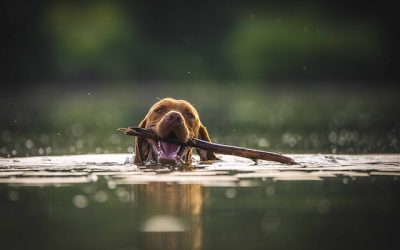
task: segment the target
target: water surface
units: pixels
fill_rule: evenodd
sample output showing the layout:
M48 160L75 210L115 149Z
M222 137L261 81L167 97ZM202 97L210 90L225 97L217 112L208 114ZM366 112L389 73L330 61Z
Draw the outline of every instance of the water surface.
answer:
M235 157L223 157L223 161L212 164L196 165L191 169L171 171L167 168L138 168L130 163L130 156L126 154L114 155L95 155L52 157L41 157L0 159L0 211L2 215L0 249L269 249L377 249L388 248L397 244L400 204L400 166L399 155L388 155L383 156L292 155L303 165L289 166L260 161L255 165L252 161Z

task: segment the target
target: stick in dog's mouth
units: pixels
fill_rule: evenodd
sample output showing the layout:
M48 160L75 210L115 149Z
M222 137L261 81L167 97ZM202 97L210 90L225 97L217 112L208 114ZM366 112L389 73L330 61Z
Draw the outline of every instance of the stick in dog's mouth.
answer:
M116 129L123 132L127 135L144 137L145 138L152 139L156 141L166 142L169 144L174 144L179 145L185 147L192 147L214 152L222 154L233 155L248 158L255 160L257 159L264 160L279 162L284 164L293 165L297 165L297 162L291 158L283 155L271 152L264 151L232 146L219 144L208 142L194 138L189 139L187 142L181 142L175 139L167 137L168 138L159 138L153 131L140 128L133 128L130 127L126 128L122 128Z

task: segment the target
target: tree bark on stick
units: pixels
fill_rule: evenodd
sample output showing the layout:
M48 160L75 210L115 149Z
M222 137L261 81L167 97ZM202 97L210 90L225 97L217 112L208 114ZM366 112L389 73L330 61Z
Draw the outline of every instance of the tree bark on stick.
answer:
M164 138L159 138L153 131L140 128L127 128L122 128L116 129L123 132L127 135L134 136L138 136L150 139L153 139L179 145L192 147L214 152L221 154L238 156L248 158L255 160L257 159L264 160L279 162L284 164L293 165L297 164L292 158L285 156L276 153L239 147L208 142L196 138L192 138L185 142L178 141L174 139Z

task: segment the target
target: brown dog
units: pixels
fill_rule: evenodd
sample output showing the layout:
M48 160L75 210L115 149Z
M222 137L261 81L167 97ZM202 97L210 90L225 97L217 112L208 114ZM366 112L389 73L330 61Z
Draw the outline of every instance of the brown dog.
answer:
M165 98L156 103L152 106L144 119L139 125L140 128L144 128L152 130L161 138L173 138L185 142L190 138L196 138L207 141L211 141L206 129L202 124L195 108L188 102L184 100L177 100L170 98ZM146 139L138 137L135 141L135 154L134 163L138 165L143 165L146 163L154 163L175 165L181 163L190 163L192 160L192 148L177 145L150 139ZM209 160L216 160L218 159L213 152L196 149L202 161Z

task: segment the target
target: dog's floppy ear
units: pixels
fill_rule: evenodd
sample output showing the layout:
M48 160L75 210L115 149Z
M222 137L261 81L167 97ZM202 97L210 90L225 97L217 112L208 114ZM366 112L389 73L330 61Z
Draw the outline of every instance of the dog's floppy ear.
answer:
M200 157L201 161L215 160L219 160L213 152L200 149L195 148ZM200 139L206 141L211 142L210 138L207 131L206 127L201 124L199 130L198 135L198 139Z
M149 152L149 146L150 146L147 140L141 137L136 137L135 140L135 147L134 164L139 165L143 165L146 159ZM138 126L140 128L145 128L146 126L146 120L148 119L144 118Z

